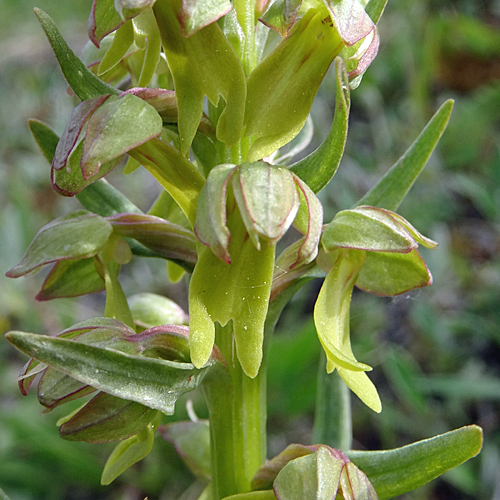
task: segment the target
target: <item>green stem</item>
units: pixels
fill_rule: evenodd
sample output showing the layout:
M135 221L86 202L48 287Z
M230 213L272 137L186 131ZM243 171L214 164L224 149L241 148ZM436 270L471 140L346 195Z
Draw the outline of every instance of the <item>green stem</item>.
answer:
M352 425L350 395L348 387L336 371L329 375L326 370L326 355L322 350L321 357L321 361L319 364L317 393L313 439L313 444L324 444L345 451L350 450L352 446Z
M266 373L265 364L262 365L258 375L252 380L243 371L234 352L232 325L230 324L225 327L216 326L216 343L228 364L228 369L220 368L220 373L212 373L203 384L210 415L212 463L212 480L214 491L214 500L218 500L230 495L249 491L251 479L265 459L266 451Z

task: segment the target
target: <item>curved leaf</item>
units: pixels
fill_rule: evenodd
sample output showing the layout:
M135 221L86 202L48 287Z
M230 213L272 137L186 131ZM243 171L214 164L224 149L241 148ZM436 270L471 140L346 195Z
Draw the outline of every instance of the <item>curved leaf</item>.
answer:
M61 35L52 19L44 12L36 7L35 13L46 34L53 49L65 78L69 85L81 101L94 98L104 94L118 95L120 93L114 87L110 86L94 75L80 60L69 47Z
M475 456L480 452L482 445L482 429L474 424L396 449L391 450L364 452L366 451L351 451L346 454L358 467L364 471L375 488L380 500L384 500L398 496L422 486L450 469L457 466Z
M438 110L415 141L405 153L390 169L384 176L356 205L368 205L380 207L395 211L419 175L437 144L447 125L453 106L453 100L448 100Z
M175 402L181 395L195 388L201 381L207 368L216 361L211 360L203 369L197 369L191 364L148 358L138 355L132 355L109 349L87 345L60 338L54 338L36 334L12 331L5 338L17 348L32 357L80 381L117 397L134 401L169 414L173 414Z
M336 58L336 79L337 85L335 101L335 113L331 128L329 133L322 144L313 152L305 158L290 166L290 170L303 180L316 193L325 187L333 177L337 170L343 155L347 135L349 111L350 111L350 93L347 74L344 63L341 58Z
M16 278L24 275L42 266L56 261L79 258L86 258L96 255L104 246L111 234L112 230L111 224L99 216L84 211L80 211L56 219L42 228L35 237L20 262L5 274L9 277Z

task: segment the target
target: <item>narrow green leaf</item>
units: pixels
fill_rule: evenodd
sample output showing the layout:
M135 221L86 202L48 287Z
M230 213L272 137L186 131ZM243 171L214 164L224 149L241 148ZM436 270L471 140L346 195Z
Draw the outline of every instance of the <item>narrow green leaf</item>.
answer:
M346 454L359 468L365 472L377 492L379 500L384 500L398 496L415 489L425 484L439 476L448 470L457 466L477 455L482 447L482 429L474 424L400 448L391 450L367 452L361 451L351 451Z
M453 100L448 100L438 110L415 141L405 153L390 169L384 176L356 205L368 205L385 208L392 211L396 210L419 175L437 144L447 125L453 106Z
M91 257L97 254L105 244L112 232L112 225L103 218L85 211L80 211L56 219L42 228L35 237L20 262L6 273L8 277L16 278L24 275L46 264L60 260Z
M365 11L369 16L374 23L377 24L381 17L383 13L388 0L370 0L366 6Z
M59 427L59 434L64 439L72 441L83 441L91 443L99 443L124 440L138 433L154 419L158 411L135 402L125 400L100 392L68 420Z
M337 86L335 102L335 114L330 131L324 142L312 153L303 159L291 166L290 170L303 180L316 193L325 187L335 174L342 158L347 136L348 123L348 119L350 108L350 93L345 65L341 58L337 58L336 63L336 78Z
M108 85L93 74L81 61L74 53L67 44L61 35L52 19L44 12L36 7L35 13L46 34L53 49L62 71L66 80L79 99L83 101L89 99L106 94L118 95L120 93L113 87Z
M10 499L0 487L0 500L10 500Z
M59 136L47 125L39 120L31 119L29 122L29 128L42 153L49 163L51 164L59 141Z
M106 53L100 62L97 70L98 76L102 75L116 66L124 58L134 41L134 33L132 21L128 20L116 30L111 46Z
M191 364L148 358L138 355L132 355L112 350L74 342L64 339L14 331L6 334L6 339L22 352L78 380L117 397L134 401L173 415L175 402L182 394L194 389L201 381L207 368L215 362L210 360L204 368L197 369Z

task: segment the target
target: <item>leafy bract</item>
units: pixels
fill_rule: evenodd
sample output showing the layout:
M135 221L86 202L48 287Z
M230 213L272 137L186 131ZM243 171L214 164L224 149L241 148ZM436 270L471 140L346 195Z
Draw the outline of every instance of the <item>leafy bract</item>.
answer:
M98 253L107 241L113 231L110 223L101 217L85 211L80 211L56 219L42 228L37 234L19 263L7 272L7 276L14 278L22 276L31 272L46 264L61 260L92 257Z
M180 325L187 324L188 318L186 314L181 307L172 300L156 294L150 293L139 293L129 297L128 301L135 324L143 328L150 328L161 325Z
M351 451L347 453L350 459L365 472L375 488L380 500L396 497L425 484L452 468L457 466L478 454L482 446L482 431L480 427L471 425L396 449L370 452L358 451Z
M303 180L316 193L326 186L336 172L343 154L344 149L347 136L348 122L348 118L350 109L350 94L346 69L342 59L337 57L336 62L336 79L337 85L335 103L335 113L333 122L329 133L322 144L313 152L309 155L291 166L290 170Z
M41 10L36 8L35 13L50 42L65 78L69 85L75 93L82 101L100 96L106 94L117 95L119 92L114 88L104 82L93 74L80 60L69 47L61 35L52 19L46 13Z
M210 361L205 368L196 369L192 364L149 358L143 356L124 353L116 350L88 345L61 338L55 338L34 334L13 331L6 335L7 340L20 350L32 357L80 381L114 396L134 401L169 414L173 414L175 402L180 395L193 389L201 382L206 369L215 361Z
M438 110L412 145L375 186L359 201L356 205L368 205L380 207L395 211L398 207L424 167L446 127L453 107L453 100L448 100Z

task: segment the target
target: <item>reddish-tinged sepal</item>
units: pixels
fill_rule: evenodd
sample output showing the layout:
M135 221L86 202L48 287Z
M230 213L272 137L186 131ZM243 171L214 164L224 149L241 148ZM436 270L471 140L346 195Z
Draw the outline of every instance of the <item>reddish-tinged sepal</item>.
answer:
M188 37L204 27L216 21L221 17L225 15L231 10L232 6L230 0L182 0L179 16L179 20L181 25L181 32L183 36Z

